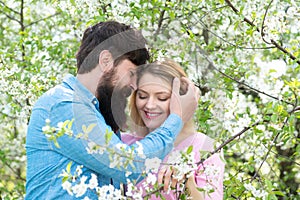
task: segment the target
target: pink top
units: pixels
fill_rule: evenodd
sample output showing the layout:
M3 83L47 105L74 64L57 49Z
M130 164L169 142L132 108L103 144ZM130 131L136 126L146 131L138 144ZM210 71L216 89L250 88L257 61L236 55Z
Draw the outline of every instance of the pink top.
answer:
M213 188L215 192L205 194L205 200L219 200L223 199L223 179L225 164L222 160L223 155L221 151L221 153L216 153L206 159L203 163L198 166L198 170L195 171L195 180L199 188ZM207 136L201 133L196 133L189 136L173 149L173 151L177 150L186 150L186 148L192 145L193 147L193 151L195 154L195 158L196 162L200 161L200 151L213 151L214 147L214 140ZM127 144L131 144L137 141L142 139L142 137L126 133L122 133L122 141ZM171 192L167 193L161 193L167 200L175 200L176 198L175 194ZM148 199L155 200L159 200L160 198L155 196L155 193ZM136 185L141 188L143 180ZM165 156L164 162L166 162L169 156Z

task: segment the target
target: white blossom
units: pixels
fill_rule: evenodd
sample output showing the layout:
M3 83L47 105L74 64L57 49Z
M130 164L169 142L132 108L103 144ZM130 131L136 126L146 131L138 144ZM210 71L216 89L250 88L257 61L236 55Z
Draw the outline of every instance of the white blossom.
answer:
M97 176L95 174L91 174L91 179L89 181L89 186L87 186L91 189L95 189L98 185L98 183Z
M80 183L73 186L72 185L72 190L74 194L77 198L83 196L86 192L88 188L88 186L89 185L85 184L85 182L87 179L87 177L86 176L82 176L80 179Z
M145 171L148 172L150 171L157 172L159 168L162 161L160 161L162 160L156 157L149 159L148 157L145 161L145 167L146 167Z
M62 184L62 188L67 191L69 195L73 196L72 189L72 184L68 181L66 181Z

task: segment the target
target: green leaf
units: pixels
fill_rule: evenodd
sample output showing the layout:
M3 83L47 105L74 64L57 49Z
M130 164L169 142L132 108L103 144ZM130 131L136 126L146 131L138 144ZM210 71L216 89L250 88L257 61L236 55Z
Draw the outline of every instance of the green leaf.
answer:
M92 130L96 125L95 122L94 124L90 124L86 130L86 133L90 133Z
M70 0L70 3L74 6L76 6L75 0Z
M67 121L64 121L62 128L63 126L63 128L67 127L68 123L69 125L70 120L65 120Z
M66 176L62 178L62 183L63 183L69 179L70 178Z
M113 134L113 132L112 131L108 131L108 129L106 130L105 139L107 145L110 141Z
M187 154L190 154L193 150L193 146L191 145L190 145L187 150Z
M60 148L60 146L56 139L53 140L55 146L58 148Z
M279 191L272 191L273 194L281 196L285 196L285 194L283 192Z
M67 173L70 173L71 168L72 164L72 160L71 162L69 162L66 169Z
M74 119L73 119L68 123L68 127L66 128L71 129L74 121Z
M83 124L82 127L83 132L86 133L87 133L87 129L86 125Z

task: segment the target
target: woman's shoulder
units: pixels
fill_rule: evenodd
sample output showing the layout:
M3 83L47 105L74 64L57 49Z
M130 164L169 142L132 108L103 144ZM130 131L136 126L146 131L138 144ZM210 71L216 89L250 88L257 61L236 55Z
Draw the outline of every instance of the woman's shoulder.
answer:
M193 136L193 142L192 142L194 147L197 147L198 150L203 151L208 151L210 152L214 150L215 142L215 140L208 136L200 132L196 132Z

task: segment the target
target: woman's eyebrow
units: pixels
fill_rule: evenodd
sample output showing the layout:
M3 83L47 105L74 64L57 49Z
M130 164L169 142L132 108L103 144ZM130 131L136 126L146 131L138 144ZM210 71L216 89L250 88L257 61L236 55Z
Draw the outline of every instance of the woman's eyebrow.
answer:
M159 91L161 92L157 92L154 94L169 94L172 92L164 91ZM142 89L137 89L137 92L149 93L148 92Z

